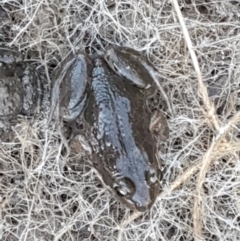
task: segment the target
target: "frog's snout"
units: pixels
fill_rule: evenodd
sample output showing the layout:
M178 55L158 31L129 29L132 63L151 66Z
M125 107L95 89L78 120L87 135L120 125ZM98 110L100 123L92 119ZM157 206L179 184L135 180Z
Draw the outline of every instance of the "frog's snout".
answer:
M148 210L149 210L153 203L153 200L150 200L150 198L143 195L142 197L138 197L140 198L136 201L138 202L134 202L135 205L135 209L139 211L140 212L144 212Z

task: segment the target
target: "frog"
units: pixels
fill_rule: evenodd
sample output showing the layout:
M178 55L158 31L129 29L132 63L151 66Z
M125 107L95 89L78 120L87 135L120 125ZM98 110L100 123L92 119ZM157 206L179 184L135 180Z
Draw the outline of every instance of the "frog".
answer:
M9 134L11 131L11 125L13 125L13 120L19 115L29 116L33 116L35 112L41 103L42 91L42 87L37 73L29 64L24 61L22 54L15 49L4 46L0 46L0 126L1 140L8 138Z
M98 176L106 188L115 195L120 202L129 208L140 212L144 212L152 207L155 202L157 197L161 190L161 183L162 175L156 151L156 147L150 126L151 126L151 114L146 102L147 95L143 94L143 90L147 90L150 83L144 83L145 79L133 80L130 78L126 79L111 69L104 56L99 55L95 56L86 56L86 54L78 53L65 66L58 74L54 92L59 94L58 107L63 123L71 129L69 139L69 141L84 139L84 148L89 152L92 165L97 172Z

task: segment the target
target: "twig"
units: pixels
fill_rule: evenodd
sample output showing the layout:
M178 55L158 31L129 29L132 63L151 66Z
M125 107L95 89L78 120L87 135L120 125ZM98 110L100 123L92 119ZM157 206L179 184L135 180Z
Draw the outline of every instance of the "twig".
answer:
M204 182L206 174L210 167L211 161L212 159L211 154L214 149L216 150L216 149L220 142L229 131L232 126L236 123L240 121L240 113L237 113L225 126L219 129L219 133L215 139L213 141L210 147L203 157L202 162L202 167L201 167L197 182L196 189L196 195L194 203L193 214L193 222L195 234L199 237L201 237L202 226L201 215L201 210L203 209L202 204L202 199L201 195L202 191L202 186Z
M42 0L37 6L32 16L31 15L31 19L29 19L24 27L20 29L20 30L16 36L9 45L11 47L18 39L24 32L25 34L26 29L31 25L38 11L42 4Z
M214 149L226 132L227 128L224 129L223 133L221 133L220 126L220 122L216 115L216 111L214 105L211 101L208 96L207 89L203 81L198 61L194 50L193 49L192 41L191 41L189 33L187 29L181 12L177 0L172 0L172 2L178 17L183 33L186 42L190 53L195 70L197 74L198 82L198 91L202 99L204 107L207 113L206 113L214 129L218 131L218 135L216 139L212 143L210 147L203 157L202 161L202 165L198 179L197 184L197 195L194 203L193 214L193 219L194 231L197 238L201 237L202 224L201 219L201 195L202 185L204 181L206 173L210 165L211 161L210 157L213 149ZM197 169L196 168L192 168L191 172ZM186 176L182 178L185 180Z
M163 197L163 196L167 195L176 189L181 185L184 183L201 168L203 162L203 158L201 161L199 161L185 171L182 175L178 176L176 180L173 182L171 184L168 189L160 194L159 197ZM211 159L215 159L216 157L220 158L223 156L233 152L240 151L240 143L238 142L231 142L229 143L219 143L217 146L218 151L213 153L215 154L213 155L211 155Z
M116 240L120 241L122 240L122 238L123 228L127 226L128 224L142 215L143 215L142 213L135 211L137 212L132 213L128 218L127 220L123 220L123 221L120 225L120 230L118 234L118 239Z
M207 117L210 118L212 124L215 129L215 130L219 130L220 122L216 114L215 106L214 105L209 98L208 95L207 89L203 81L198 61L194 49L193 51L193 46L190 37L189 33L187 29L181 12L177 0L172 0L173 4L179 20L180 24L182 28L183 34L186 42L192 59L193 65L197 74L198 82L198 90L200 95L201 95L203 102L205 108L207 113Z
M234 148L230 148L230 143L221 143L225 135L229 132L230 128L240 121L240 111L223 127L219 129L219 133L216 138L212 142L210 147L205 154L201 160L188 169L181 175L171 184L169 188L159 195L159 199L167 195L176 189L181 185L189 178L193 175L200 169L200 173L198 178L196 190L197 190L197 194L195 199L193 213L193 218L195 234L199 237L201 237L201 208L202 202L201 195L202 185L204 181L207 172L209 168L211 163L217 156L221 156L226 155L230 152L240 149L240 142L233 142ZM219 148L224 151L219 152Z

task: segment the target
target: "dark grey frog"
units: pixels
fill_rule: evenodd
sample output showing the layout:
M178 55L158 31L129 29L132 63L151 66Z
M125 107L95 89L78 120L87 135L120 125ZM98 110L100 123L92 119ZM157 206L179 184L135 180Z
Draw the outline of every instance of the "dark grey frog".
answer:
M41 86L40 81L36 72L31 67L28 63L24 62L23 57L20 52L10 48L6 47L0 46L0 132L2 140L7 138L7 134L11 127L11 122L16 116L20 114L28 116L32 116L37 108L40 104L41 94Z
M156 144L153 138L150 127L151 123L151 114L147 106L146 101L147 95L143 92L154 86L154 82L149 71L135 58L130 64L129 59L133 58L124 54L125 48L121 53L121 63L114 59L114 67L110 68L111 55L109 53L104 57L98 56L91 59L87 56L83 54L78 54L65 64L65 68L60 71L58 75L55 90L59 95L59 102L60 112L65 125L71 127L71 139L79 135L84 136L88 145L86 149L90 150L92 163L104 185L113 192L120 201L131 209L135 209L142 212L148 210L154 203L160 191L160 187L161 173L156 155ZM168 134L168 127L164 118L165 125L160 128L165 128L166 137ZM124 68L129 72L127 74Z

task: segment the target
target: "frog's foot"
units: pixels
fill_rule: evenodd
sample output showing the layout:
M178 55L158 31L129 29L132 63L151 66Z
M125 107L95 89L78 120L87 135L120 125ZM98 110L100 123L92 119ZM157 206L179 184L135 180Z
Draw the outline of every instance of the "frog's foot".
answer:
M149 128L154 138L158 145L161 145L165 143L169 137L169 129L166 118L162 112L158 110L155 110L153 115L151 119L151 122ZM160 149L162 149L161 146Z

